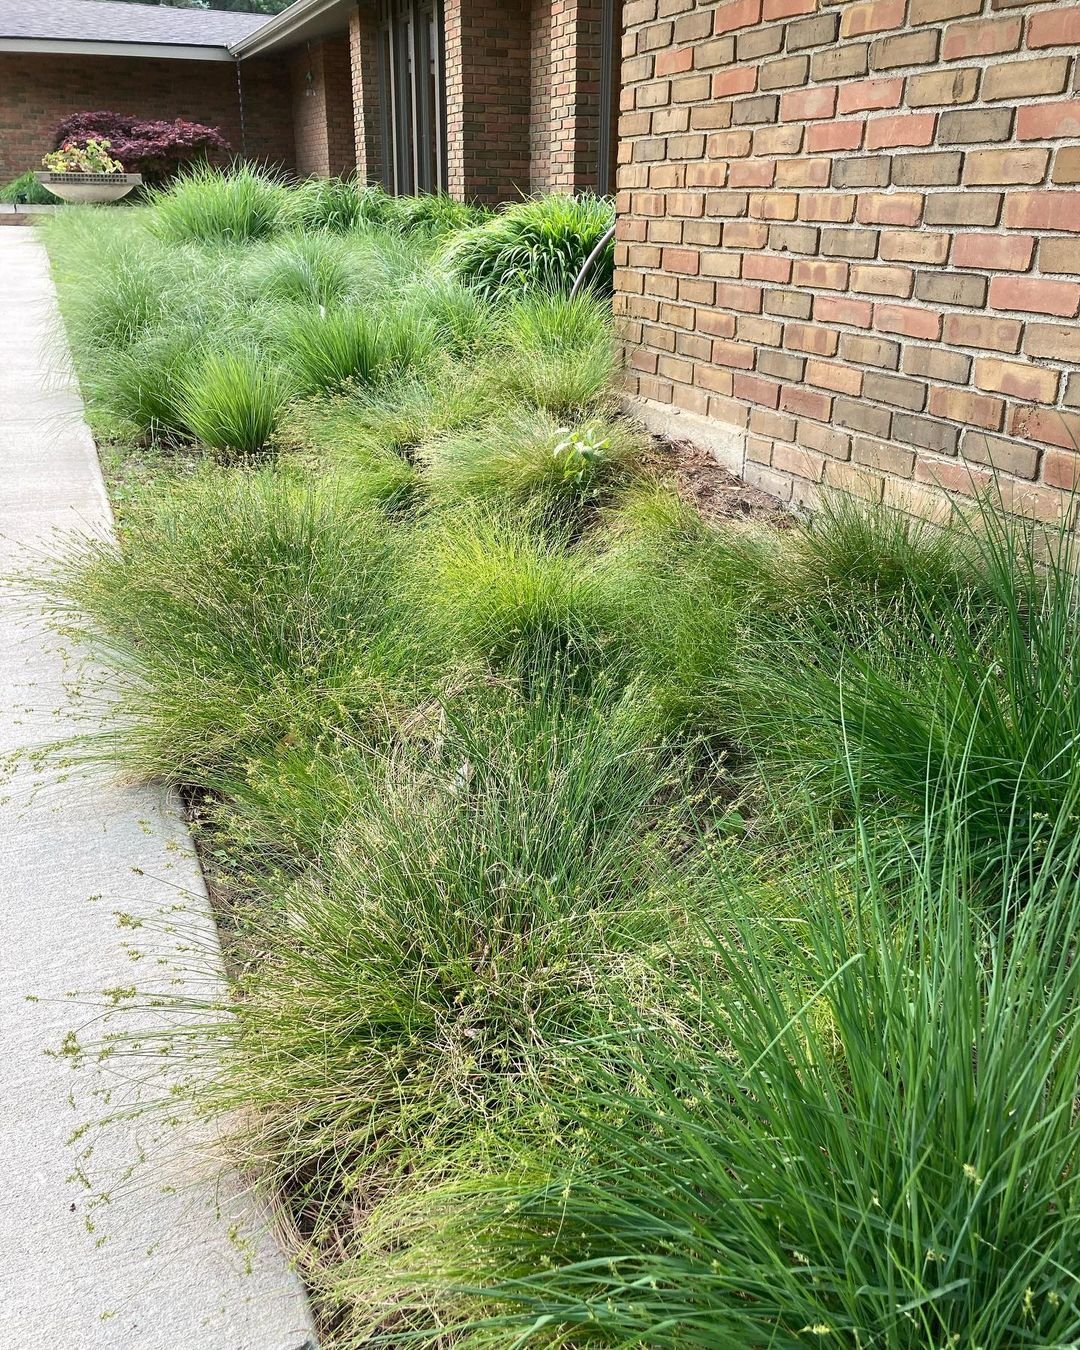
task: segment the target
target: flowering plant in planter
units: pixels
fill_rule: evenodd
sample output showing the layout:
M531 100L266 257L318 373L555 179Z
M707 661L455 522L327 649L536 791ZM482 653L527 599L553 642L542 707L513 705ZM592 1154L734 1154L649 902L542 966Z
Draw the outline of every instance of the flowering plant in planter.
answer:
M112 145L108 139L89 139L82 146L70 140L64 142L59 149L44 156L42 162L44 168L54 173L112 174L124 172L124 164L107 154Z

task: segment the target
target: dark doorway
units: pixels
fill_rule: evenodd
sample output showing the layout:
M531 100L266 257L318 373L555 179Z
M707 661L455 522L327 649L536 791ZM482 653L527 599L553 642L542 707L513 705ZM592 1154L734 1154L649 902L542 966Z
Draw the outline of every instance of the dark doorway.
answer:
M598 139L598 174L597 189L604 194L615 193L618 161L618 124L620 110L623 0L602 0L601 25L599 134Z
M442 0L381 0L379 47L383 143L386 148L384 186L396 196L446 191L446 159L444 53Z

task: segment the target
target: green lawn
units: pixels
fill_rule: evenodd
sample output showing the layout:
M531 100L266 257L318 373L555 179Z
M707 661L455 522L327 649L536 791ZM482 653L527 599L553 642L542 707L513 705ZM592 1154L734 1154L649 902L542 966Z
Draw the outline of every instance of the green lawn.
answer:
M233 1006L177 1048L208 1066L198 1105L242 1119L231 1146L282 1208L331 1345L746 1347L1064 1347L1080 1339L1080 917L1078 588L1071 549L984 509L937 529L837 501L809 525L705 524L648 465L647 437L620 414L606 264L584 297L564 296L610 214L602 201L528 203L492 217L437 198L400 203L349 184L285 186L250 173L198 176L137 210L60 212L46 227L69 335L120 508L121 548L75 540L45 584L66 622L93 640L121 697L114 723L84 748L187 794L228 940Z

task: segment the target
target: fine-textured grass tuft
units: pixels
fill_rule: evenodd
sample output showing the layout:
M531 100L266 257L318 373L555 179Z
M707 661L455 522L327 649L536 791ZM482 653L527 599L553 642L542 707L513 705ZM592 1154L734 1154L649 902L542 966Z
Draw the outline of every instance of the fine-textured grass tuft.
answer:
M413 308L385 309L378 311L344 309L325 312L302 312L287 316L280 338L281 349L292 370L299 390L304 393L331 392L351 383L369 384L399 376L419 368L432 359L435 345L435 326Z
M424 445L421 453L430 490L444 502L471 497L520 504L534 497L551 503L595 501L600 491L625 475L641 453L641 443L626 424L601 420L565 425L539 410L522 406L493 420L453 431Z
M275 431L282 411L291 391L285 376L253 350L237 349L209 354L180 382L176 399L177 411L183 422L195 437L224 458L258 454L265 450Z
M224 174L206 165L198 165L188 170L167 188L154 194L151 201L150 228L162 240L171 244L194 242L202 244L237 243L263 238L276 232L285 224L289 190L272 174L251 165L239 164Z

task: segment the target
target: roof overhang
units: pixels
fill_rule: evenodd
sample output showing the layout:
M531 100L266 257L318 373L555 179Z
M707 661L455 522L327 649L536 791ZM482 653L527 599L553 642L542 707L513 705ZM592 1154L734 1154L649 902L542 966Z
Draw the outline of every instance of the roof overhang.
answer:
M313 41L348 28L350 15L358 8L358 0L297 0L287 8L271 18L251 34L231 45L230 50L238 60L278 50L285 50L306 41Z
M0 52L37 54L100 56L114 56L131 58L231 62L237 59L227 47L151 43L92 41L19 37L0 37Z

